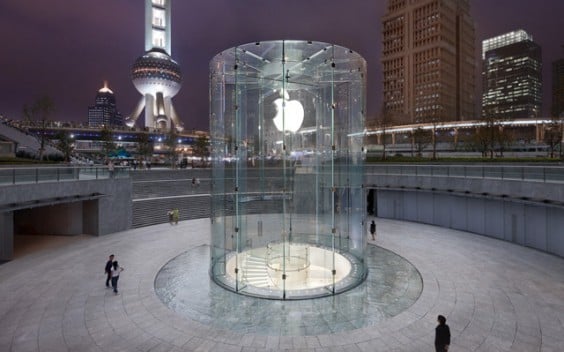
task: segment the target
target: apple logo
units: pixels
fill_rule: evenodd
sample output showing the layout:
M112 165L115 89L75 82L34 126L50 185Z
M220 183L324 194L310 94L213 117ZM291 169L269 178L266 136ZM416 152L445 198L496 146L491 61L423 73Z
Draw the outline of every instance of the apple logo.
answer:
M304 110L302 104L297 100L289 100L289 95L286 90L282 89L280 91L280 98L276 99L273 103L275 106L277 111L273 121L277 129L281 132L287 132L295 133L300 129L304 119Z

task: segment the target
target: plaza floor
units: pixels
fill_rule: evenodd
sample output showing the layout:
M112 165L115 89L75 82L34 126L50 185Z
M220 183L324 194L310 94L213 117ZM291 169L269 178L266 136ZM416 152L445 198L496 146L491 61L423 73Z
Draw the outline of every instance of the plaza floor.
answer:
M0 351L253 351L276 350L301 351L432 351L436 315L441 314L447 316L452 335L451 351L562 351L564 344L564 259L501 241L457 231L414 223L377 219L378 235L375 244L403 257L416 267L422 277L423 289L416 302L397 314L378 321L367 321L365 325L331 333L307 334L291 334L238 330L174 312L160 300L155 290L155 279L162 267L181 254L209 245L209 219L181 222L177 227L166 224L132 230L97 238L84 236L79 240L33 252L0 266ZM110 253L116 254L116 258L125 269L120 279L120 294L116 296L104 287L103 267ZM242 296L231 295L225 306L242 303ZM204 281L201 285L210 285L206 276L192 278ZM209 263L201 262L201 267L206 271Z

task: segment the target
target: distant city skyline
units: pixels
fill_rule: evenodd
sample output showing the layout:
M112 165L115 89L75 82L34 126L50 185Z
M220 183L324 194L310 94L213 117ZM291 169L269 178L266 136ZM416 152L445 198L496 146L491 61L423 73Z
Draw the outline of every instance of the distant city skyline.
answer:
M95 2L70 2L63 0L42 1L38 0L8 0L0 3L0 37L7 47L0 56L0 114L17 119L21 118L23 104L33 102L38 96L47 95L53 98L57 110L52 119L87 123L88 107L92 102L92 95L104 80L108 81L118 100L118 108L127 116L139 97L129 75L132 62L137 58L144 42L144 1L121 1L99 0ZM209 129L208 110L208 62L217 53L232 46L257 41L277 39L299 39L325 41L349 47L364 56L368 64L368 120L379 115L382 99L382 68L381 64L382 20L388 1L353 0L346 3L340 0L320 0L273 2L250 0L233 1L229 0L173 0L173 56L181 65L184 79L183 88L175 98L175 105L187 130L196 129L205 130ZM543 116L549 116L551 102L551 72L552 62L564 57L564 35L560 27L564 4L562 0L546 0L541 4L524 0L475 0L470 2L470 10L476 29L475 56L478 64L480 56L481 41L516 29L525 29L543 49ZM476 96L481 95L480 80L478 75Z

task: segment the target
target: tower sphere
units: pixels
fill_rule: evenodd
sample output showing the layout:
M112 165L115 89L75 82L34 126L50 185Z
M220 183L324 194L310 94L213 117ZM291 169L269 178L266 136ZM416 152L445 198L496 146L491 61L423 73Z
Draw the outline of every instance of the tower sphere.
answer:
M131 71L131 75L133 83L136 88L141 94L145 95L149 94L154 95L160 91L166 97L172 97L177 94L181 87L182 76L179 64L170 57L164 50L154 48L137 59L133 65Z

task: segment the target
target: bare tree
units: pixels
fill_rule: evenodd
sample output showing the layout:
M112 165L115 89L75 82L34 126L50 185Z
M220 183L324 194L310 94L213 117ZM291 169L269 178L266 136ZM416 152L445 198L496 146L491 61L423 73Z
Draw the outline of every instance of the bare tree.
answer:
M562 133L562 127L558 120L554 119L545 127L544 136L544 140L545 144L549 147L549 154L550 158L554 158L556 150L560 147L561 149Z
M206 158L210 155L209 146L209 141L207 137L203 134L199 135L193 147L193 154L198 157L199 157L202 164L203 165L205 165L205 158Z
M108 158L117 148L117 146L115 142L114 143L113 132L108 126L104 125L100 132L100 139L102 143L102 149L105 157Z
M70 158L72 153L74 149L73 141L68 131L60 131L57 135L57 146L61 151L63 154L65 163L66 162L70 162Z
M24 105L23 109L23 113L25 120L30 121L35 121L38 123L39 131L40 148L39 151L39 159L43 160L45 151L46 133L46 129L48 125L49 119L55 110L55 106L53 100L48 96L44 96L35 100L35 102L30 106Z
M413 143L415 147L417 154L418 157L421 157L424 149L431 143L433 139L432 135L432 131L424 130L423 128L419 127L412 132Z
M481 126L477 127L469 142L471 150L479 150L483 158L487 157L489 150L490 144L491 132L487 125L485 126Z
M514 139L514 137L512 133L507 128L503 128L503 126L499 125L496 130L495 132L496 143L500 154L500 158L504 156L504 151L513 143Z
M165 141L165 145L168 147L168 151L171 162L171 168L176 168L176 163L177 153L176 149L178 144L178 135L176 134L176 130L175 128L171 128L169 132Z
M381 140L383 148L382 155L382 160L385 160L387 155L386 154L386 148L387 144L386 139L386 132L387 128L391 126L393 122L393 118L391 112L387 111L383 106L380 116L380 119L378 120L377 125L381 130L382 131L381 136Z
M150 140L149 135L147 132L142 132L137 135L137 139L138 153L145 159L149 157L153 154L154 149L154 145L153 141Z
M432 124L432 129L430 137L431 137L430 143L432 146L432 159L436 161L437 155L437 128L442 119L435 115L429 115L431 116L423 117L419 122L430 123Z

